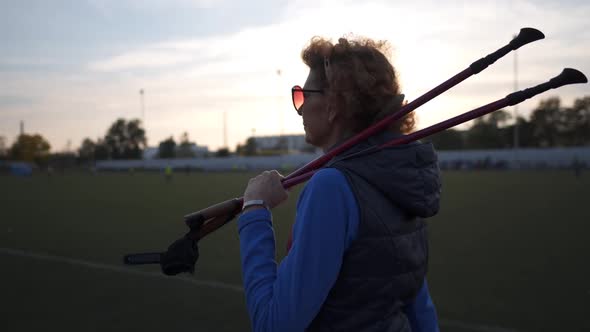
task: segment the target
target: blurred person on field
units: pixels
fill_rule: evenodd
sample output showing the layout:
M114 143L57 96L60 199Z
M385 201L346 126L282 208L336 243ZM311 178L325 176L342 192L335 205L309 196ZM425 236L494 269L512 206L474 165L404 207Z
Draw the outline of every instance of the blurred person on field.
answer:
M435 215L439 209L440 181L436 155L432 145L417 142L375 151L367 148L381 144L412 130L414 126L414 114L409 114L386 130L358 144L332 160L309 180L299 197L287 255L279 265L275 261L275 244L271 210L287 199L288 193L281 185L282 176L277 171L265 172L250 180L244 194L244 208L238 222L243 278L247 306L254 331L438 331L437 315L426 282L428 259L427 225L424 219ZM400 109L404 101L396 71L387 59L388 43L364 38L340 38L336 44L315 36L302 52L302 61L311 69L303 88L296 86L292 89L293 103L303 122L307 142L328 152L359 132Z
M172 180L172 176L173 170L171 166L169 165L167 165L164 171L165 172L165 176L166 182L170 182Z

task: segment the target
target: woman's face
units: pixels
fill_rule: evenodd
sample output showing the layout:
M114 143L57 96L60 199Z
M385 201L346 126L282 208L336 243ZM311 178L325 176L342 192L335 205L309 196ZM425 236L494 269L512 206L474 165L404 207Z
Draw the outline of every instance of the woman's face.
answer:
M330 134L330 122L328 119L328 111L327 106L326 93L320 93L313 92L304 94L304 102L301 108L306 142L317 147L325 148L325 146ZM322 89L320 78L316 70L311 69L304 85L302 89L309 89L318 90Z

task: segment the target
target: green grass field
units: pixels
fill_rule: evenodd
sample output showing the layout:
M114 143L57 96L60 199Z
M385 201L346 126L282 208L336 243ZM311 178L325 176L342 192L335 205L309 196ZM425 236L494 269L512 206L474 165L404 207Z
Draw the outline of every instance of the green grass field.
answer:
M121 263L122 254L131 252L161 250L185 231L182 218L184 214L241 194L251 173L211 173L175 174L171 183L166 183L161 174L72 174L23 178L0 176L0 331L245 331L250 329L242 292L174 277L158 276L159 267L126 268ZM430 220L431 258L428 279L443 331L578 331L590 329L590 173L578 178L566 171L522 172L443 172L443 200L440 214ZM201 256L193 279L235 285L241 284L237 229L234 222L200 242ZM299 190L295 190L286 204L274 211L278 251L277 258L282 258Z

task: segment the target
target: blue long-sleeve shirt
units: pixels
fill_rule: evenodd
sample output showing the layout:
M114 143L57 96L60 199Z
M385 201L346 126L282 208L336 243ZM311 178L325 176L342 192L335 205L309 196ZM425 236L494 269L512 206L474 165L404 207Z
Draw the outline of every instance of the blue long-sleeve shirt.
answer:
M360 219L359 210L353 193L343 174L339 170L329 168L318 171L307 184L299 198L295 223L293 229L293 244L288 254L278 266L275 260L275 244L271 213L265 209L254 210L240 216L238 223L243 279L247 306L254 331L303 331L316 316L338 276L345 251L357 236ZM415 301L403 309L408 316L413 331L438 331L437 316L425 282Z

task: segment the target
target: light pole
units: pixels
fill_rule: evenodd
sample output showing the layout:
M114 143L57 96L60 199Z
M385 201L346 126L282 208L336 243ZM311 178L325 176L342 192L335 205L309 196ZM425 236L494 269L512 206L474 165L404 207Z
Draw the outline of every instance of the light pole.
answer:
M279 91L279 102L280 122L281 122L280 126L281 130L280 134L281 138L284 134L284 113L282 110L283 103L282 102L283 98L282 97L282 90L281 92L282 86L282 70L277 68L276 72L279 79L279 85L278 83Z
M514 106L514 116L515 120L513 138L513 145L514 149L518 149L519 145L518 124L518 104L517 104L515 105ZM514 92L518 91L518 61L517 52L519 50L515 50L514 53Z
M514 119L515 119L513 131L513 143L514 159L515 163L514 164L516 168L520 167L518 152L519 144L518 121L518 103L514 107ZM514 78L514 92L518 91L518 53L516 49L514 52L514 66L513 70Z
M139 90L140 98L140 105L141 115L141 119L145 128L145 113L144 96L144 90L143 88Z
M224 148L225 148L229 149L227 139L227 111L224 111L223 114L223 140Z
M279 102L278 110L280 113L280 126L279 145L281 150L281 156L284 152L289 153L289 146L284 135L284 120L285 114L284 107L283 88L282 71L279 67L279 69L275 70L279 80L278 85L279 89L279 93L278 104Z

